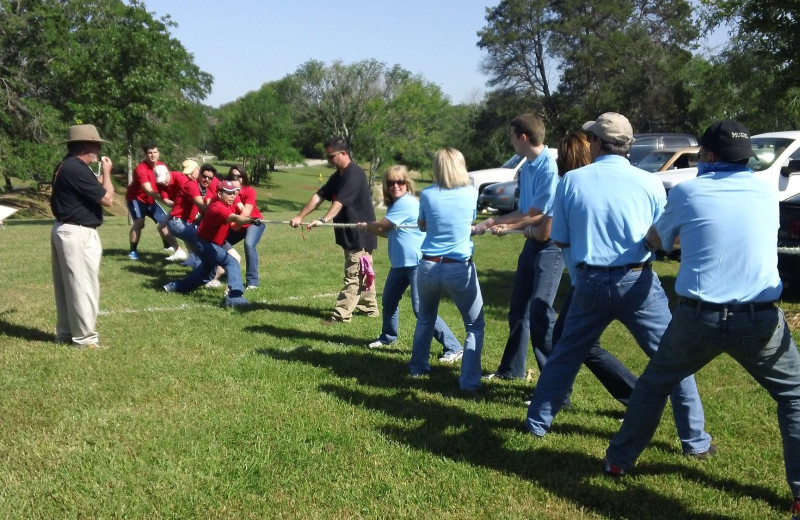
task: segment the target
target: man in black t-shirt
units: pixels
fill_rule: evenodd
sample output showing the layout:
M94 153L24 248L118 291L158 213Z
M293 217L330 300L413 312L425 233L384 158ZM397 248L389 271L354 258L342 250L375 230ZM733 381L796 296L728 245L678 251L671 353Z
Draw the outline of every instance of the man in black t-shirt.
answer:
M347 146L344 139L337 137L329 140L325 145L325 152L329 163L337 169L328 180L309 200L297 216L290 221L291 227L299 227L303 218L314 210L325 200L331 201L331 206L324 216L308 224L308 229L332 221L338 224L355 224L359 222L371 222L376 219L370 191L364 171L352 161L347 151ZM379 317L375 288L366 286L367 272L372 270L371 252L377 247L377 235L360 231L353 227L336 227L334 231L336 243L344 250L344 285L338 297L333 314L322 323L331 324L351 321L353 312L357 309L371 317Z
M69 128L67 143L68 154L54 172L51 200L51 209L56 220L51 233L51 249L52 269L57 313L56 342L70 344L75 347L99 348L98 335L95 329L99 306L99 270L102 248L96 229L103 223L102 206L110 207L113 203L113 186L111 180L112 161L106 157L98 158L103 141L93 125L74 125ZM101 165L101 173L97 177L88 165L98 161Z

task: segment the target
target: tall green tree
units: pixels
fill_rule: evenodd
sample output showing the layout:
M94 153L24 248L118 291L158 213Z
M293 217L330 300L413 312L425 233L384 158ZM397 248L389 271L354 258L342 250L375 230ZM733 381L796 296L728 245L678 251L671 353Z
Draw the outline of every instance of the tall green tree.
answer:
M302 161L302 156L292 145L293 131L290 107L282 101L274 85L265 83L258 91L249 93L230 104L220 108L217 115L219 122L214 128L214 149L222 158L242 161L244 165L251 173L251 180L258 185L265 175L268 181L269 172L273 171L277 162L289 163Z

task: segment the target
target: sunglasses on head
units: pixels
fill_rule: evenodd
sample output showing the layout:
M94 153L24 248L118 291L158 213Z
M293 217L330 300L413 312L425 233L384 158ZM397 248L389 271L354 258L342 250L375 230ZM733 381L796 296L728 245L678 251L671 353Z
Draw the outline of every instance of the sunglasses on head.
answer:
M388 186L398 185L402 186L406 184L406 181L403 179L399 179L401 180L388 180L387 183Z

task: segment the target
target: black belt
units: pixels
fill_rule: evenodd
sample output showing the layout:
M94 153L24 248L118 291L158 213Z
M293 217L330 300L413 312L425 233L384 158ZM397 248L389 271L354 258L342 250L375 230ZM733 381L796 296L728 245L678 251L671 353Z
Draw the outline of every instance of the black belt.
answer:
M442 256L433 257L429 256L422 256L423 260L439 263L465 263L471 261L471 257L465 260L458 260Z
M579 269L583 269L587 268L591 269L608 270L618 270L641 271L652 266L652 262L646 261L647 262L633 263L620 266L595 266L587 264L583 262L578 263L576 266Z
M75 222L69 221L62 221L58 220L57 222L61 224L66 224L89 228L93 229L97 229L98 228L100 224L88 225L90 224L83 224Z
M679 303L699 310L730 313L747 311L748 312L753 311L754 312L772 309L775 307L775 302L760 302L748 303L726 304L707 302L685 297L680 297Z

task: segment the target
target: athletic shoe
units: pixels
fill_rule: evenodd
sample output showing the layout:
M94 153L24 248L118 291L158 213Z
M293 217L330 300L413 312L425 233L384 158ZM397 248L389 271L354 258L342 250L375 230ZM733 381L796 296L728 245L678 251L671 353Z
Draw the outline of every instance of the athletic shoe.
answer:
M175 248L171 246L167 247L164 247L164 252L170 254L171 254L175 253Z
M172 292L177 292L177 284L174 282L170 282L163 286L163 287L165 291L169 293Z
M240 307L249 305L249 301L241 296L235 297L231 298L227 296L224 301L225 306L230 307Z
M139 257L136 251L132 251L128 254L128 258L131 260L139 260Z
M213 279L205 284L205 287L212 288L217 288L222 286L222 284L219 280L215 279Z
M372 349L390 345L394 342L392 342L384 341L380 339L377 339L368 344L368 348Z
M259 288L259 286L257 285L248 285L245 290L247 291L251 290L255 290Z
M342 320L342 319L335 316L330 317L319 322L323 325L329 326L344 323L348 323L351 321L350 319L346 320Z
M451 364L456 362L462 359L463 355L463 350L453 353L449 353L445 354L439 358L439 362Z
M604 457L602 464L603 470L606 475L613 477L622 477L626 475L626 471L619 467L611 463Z
M167 257L166 260L171 262L180 261L186 260L188 256L186 252L182 249L179 249L172 254L172 255Z
M792 515L791 520L800 520L800 497L795 497L793 500L790 511Z
M693 453L687 453L687 455L698 460L707 460L715 456L717 452L716 445L710 444L708 449L704 452L692 454Z
M482 379L487 381L489 380L496 379L500 380L513 379L523 379L521 378L516 378L500 374L500 373L496 372L495 373L489 374L482 377Z

